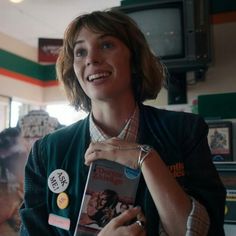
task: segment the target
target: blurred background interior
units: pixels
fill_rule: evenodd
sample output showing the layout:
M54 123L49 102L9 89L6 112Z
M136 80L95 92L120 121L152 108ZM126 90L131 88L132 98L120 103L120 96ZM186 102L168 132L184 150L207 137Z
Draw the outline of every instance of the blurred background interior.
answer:
M17 234L19 221L15 212L22 197L21 184L13 185L19 171L13 168L11 162L6 162L6 151L12 150L6 141L9 134L12 138L12 145L24 145L26 150L17 149L18 153L27 153L34 140L60 127L69 125L88 115L83 111L75 111L68 103L64 93L55 76L55 63L58 53L63 41L63 34L68 23L78 15L83 13L115 7L132 17L138 24L144 33L152 49L165 65L168 71L168 79L157 99L144 102L149 105L166 109L196 113L204 117L209 126L209 143L211 148L213 160L227 188L227 201L225 217L225 224L226 236L236 235L236 103L236 4L236 0L108 0L14 0L0 0L0 141L0 179L1 187L0 194L3 193L4 197L0 197L1 206L5 204L7 197L11 196L13 200L8 207L5 214L0 213L0 236L9 236ZM23 144L17 138L18 130L23 138ZM10 195L4 195L7 190ZM24 163L26 157L21 159Z

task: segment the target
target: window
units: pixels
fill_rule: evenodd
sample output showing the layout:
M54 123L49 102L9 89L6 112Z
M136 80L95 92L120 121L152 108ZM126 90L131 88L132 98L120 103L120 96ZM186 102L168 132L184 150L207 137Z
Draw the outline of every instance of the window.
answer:
M10 111L11 98L9 97L0 95L0 132L6 128L8 128L9 127Z
M78 111L77 111L72 107L67 104L55 104L51 105L47 105L46 107L46 110L49 114L49 116L57 118L60 124L63 125L69 125L81 119L85 118L85 117L89 114L82 110Z

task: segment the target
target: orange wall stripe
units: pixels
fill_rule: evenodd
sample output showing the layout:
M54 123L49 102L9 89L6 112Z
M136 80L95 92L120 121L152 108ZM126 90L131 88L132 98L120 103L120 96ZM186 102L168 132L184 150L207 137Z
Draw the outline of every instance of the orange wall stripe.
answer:
M59 81L57 80L51 80L49 81L44 81L42 86L44 87L48 87L57 86L59 85Z
M29 77L25 75L24 75L14 72L1 68L0 69L0 74L1 74L5 76L10 77L10 78L25 82L30 83L37 86L44 87L56 86L60 83L56 80L50 81L41 81L35 78Z
M233 12L226 12L215 14L214 13L211 17L211 23L214 24L220 24L232 22L236 22L236 11L231 11Z

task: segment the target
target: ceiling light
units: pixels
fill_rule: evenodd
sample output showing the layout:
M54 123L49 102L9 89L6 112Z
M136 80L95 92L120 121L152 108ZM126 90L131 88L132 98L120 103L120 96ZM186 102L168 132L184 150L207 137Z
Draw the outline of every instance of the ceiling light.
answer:
M19 3L23 1L24 0L9 0L14 3Z

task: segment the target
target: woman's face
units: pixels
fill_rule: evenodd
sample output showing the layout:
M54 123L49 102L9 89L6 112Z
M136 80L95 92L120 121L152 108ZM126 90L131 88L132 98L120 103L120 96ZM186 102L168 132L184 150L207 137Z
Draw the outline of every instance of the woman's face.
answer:
M74 64L73 64L75 73L82 88L87 95L92 100L92 104L101 101L105 102L115 98L126 102L133 95L131 83L131 68L130 64L131 58L130 51L122 41L115 37L100 33L96 33L86 28L82 28L77 37L74 48Z

